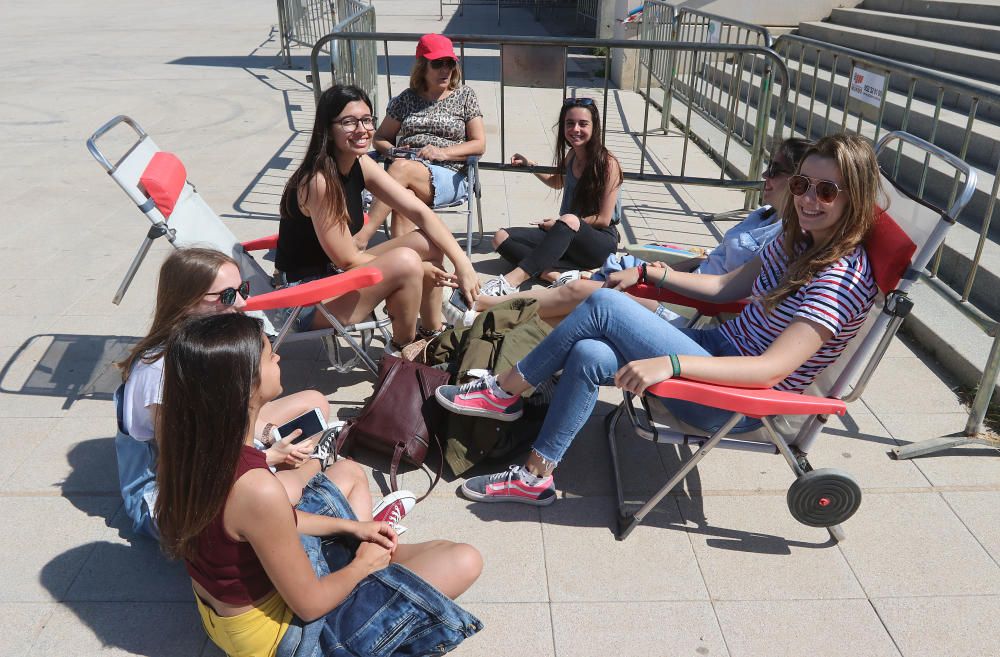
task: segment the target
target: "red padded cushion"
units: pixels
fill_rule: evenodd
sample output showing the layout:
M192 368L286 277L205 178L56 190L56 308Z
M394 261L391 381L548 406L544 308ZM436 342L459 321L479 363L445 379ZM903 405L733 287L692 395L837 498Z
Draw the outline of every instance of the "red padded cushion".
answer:
M871 262L876 283L884 295L895 289L911 262L916 246L907 234L898 225L886 211L880 208L874 226L864 242L865 248Z
M140 183L145 192L154 202L165 218L169 218L186 181L186 171L184 166L174 154L161 151L154 154L140 178Z

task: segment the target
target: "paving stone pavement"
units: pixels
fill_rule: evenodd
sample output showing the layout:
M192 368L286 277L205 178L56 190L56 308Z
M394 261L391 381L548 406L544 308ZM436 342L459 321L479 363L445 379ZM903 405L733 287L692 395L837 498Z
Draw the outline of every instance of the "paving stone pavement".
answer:
M145 221L88 154L83 142L98 126L120 112L136 118L163 149L179 154L202 195L242 239L276 231L276 196L303 149L312 114L312 97L305 80L306 50L295 50L295 69L278 68L273 2L129 2L55 0L45 3L5 3L0 128L0 193L5 201L0 248L9 275L0 283L0 409L5 457L0 464L0 655L219 655L201 630L182 566L164 560L153 543L131 536L121 508L112 446L114 361L148 326L158 264L171 247L156 243L121 306L110 300L146 228ZM411 516L406 541L442 537L472 542L485 554L485 574L460 601L486 622L486 629L454 653L471 657L515 650L541 656L644 655L988 657L1000 654L1000 470L994 450L967 449L899 463L888 456L895 445L960 431L965 415L953 391L909 344L899 339L864 396L830 424L810 457L817 466L848 469L860 478L866 498L841 545L790 518L783 498L791 477L780 457L717 451L623 543L613 540L614 495L602 420L619 399L608 389L559 472L560 502L546 509L476 506L456 496L457 481L442 483ZM741 206L741 194L631 182L624 187L626 240L662 238L709 247L726 226L705 223L703 216ZM378 25L382 31L546 34L528 11L505 9L498 27L493 7L472 7L441 22L431 1L379 0ZM323 390L341 417L354 413L373 388L369 375L332 373L316 345L290 346L283 359L285 388ZM508 148L546 162L550 157L559 91L514 89L507 89ZM558 198L524 175L488 172L483 176L486 229L520 224L556 210ZM621 447L629 498L650 493L688 450L626 440ZM493 75L496 50L470 48L469 80L484 106L490 154L499 152L499 88ZM634 94L614 93L607 142L626 161L637 162L643 103ZM683 139L650 135L651 165L678 172ZM403 89L410 48L393 45L393 86ZM484 243L474 258L484 276L502 271ZM372 470L373 491L385 488L384 462L361 453ZM574 76L577 95L599 94L598 81ZM405 472L403 484L421 491L428 483L424 472ZM691 171L712 171L713 163L692 148ZM573 15L548 15L546 25L569 25Z

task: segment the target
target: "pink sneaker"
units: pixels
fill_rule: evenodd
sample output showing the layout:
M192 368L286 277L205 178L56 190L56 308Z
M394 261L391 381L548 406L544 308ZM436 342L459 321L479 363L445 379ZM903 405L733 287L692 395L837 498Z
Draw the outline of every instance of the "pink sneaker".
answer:
M394 527L398 536L408 530L398 523L410 512L416 503L416 497L414 493L405 490L401 490L392 493L381 500L373 509L372 513L374 522L387 522Z
M549 476L539 480L534 484L529 484L522 478L523 472L521 466L510 466L508 470L498 473L473 477L466 481L461 488L463 495L470 500L484 502L513 502L539 506L547 506L555 501L556 495L553 477Z
M514 421L523 415L523 404L520 396L501 397L497 394L496 379L492 375L481 378L460 386L451 385L438 387L435 391L435 396L439 403L452 412L461 415L485 417L505 422Z

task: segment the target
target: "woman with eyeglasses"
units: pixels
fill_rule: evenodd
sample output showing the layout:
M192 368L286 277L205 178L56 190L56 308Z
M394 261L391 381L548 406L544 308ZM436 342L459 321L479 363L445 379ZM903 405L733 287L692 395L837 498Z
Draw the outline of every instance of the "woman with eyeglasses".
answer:
M563 190L558 216L532 222L536 227L518 227L497 230L493 240L494 249L506 260L515 266L513 270L486 283L482 290L482 295L497 296L513 294L528 278L539 277L551 281L558 275L558 270L594 268L602 264L609 254L616 250L619 237L616 227L622 216L620 193L623 177L617 158L603 145L600 115L595 102L589 98L569 98L564 101L556 127L555 166L559 173L550 174L536 173L536 177L552 189ZM511 157L511 165L516 167L537 165L519 153ZM450 320L454 317L452 308L446 308Z
M449 205L469 195L464 162L468 156L482 156L486 150L485 130L481 111L475 91L462 83L462 73L451 40L440 34L425 34L418 41L408 89L389 101L384 118L374 136L374 147L387 158L405 151L407 156L393 158L388 172L399 184L413 192L424 204L432 207ZM370 210L370 222L354 238L361 249L370 241L390 213L390 205L377 199ZM396 210L390 225L391 235L397 237L417 229L411 216Z
M470 479L461 487L465 497L479 501L549 505L556 497L552 473L594 409L600 385L612 385L640 395L652 384L674 377L730 386L801 392L841 354L863 323L878 291L863 243L875 221L879 191L878 161L870 144L858 135L835 135L822 138L807 151L795 174L789 177L780 212L784 224L780 235L748 263L724 275L696 274L647 265L614 274L608 281L612 289L599 289L565 319L529 355L496 378L486 377L461 387L445 386L435 392L440 403L455 413L513 420L522 414L521 394L563 369L543 425L526 463L499 473ZM706 329L679 328L658 319L621 291L642 280L700 300L723 302L752 299L739 316L717 327ZM675 399L660 400L679 419L704 431L715 431L730 418L731 412ZM744 418L733 430L744 433L761 425L758 419Z
M279 235L275 262L276 276L291 285L363 266L378 268L384 277L379 283L326 302L327 309L345 325L363 321L383 299L392 323L393 339L386 352L396 353L417 337L419 316L421 334L433 334L443 327L441 287L459 288L471 304L479 291L479 279L469 259L439 217L367 155L375 126L372 104L365 91L353 86L335 85L324 92L318 102L312 136L302 162L285 186L280 205ZM362 251L353 239L365 225L361 194L366 188L377 198L414 220L420 228ZM310 324L302 328L325 327L326 319L319 313L299 319ZM445 256L453 263L454 274L442 269Z
M289 657L403 655L442 655L482 628L481 622L452 601L474 583L482 570L482 558L474 546L442 540L400 545L391 523L372 519L370 485L362 467L343 459L309 480L298 505L293 508L254 444L259 415L281 392L279 360L256 319L237 313L189 318L170 336L164 352L162 407L156 429L163 439L157 478L160 490L156 505L164 553L185 562L204 629L213 642L230 657Z
M160 268L154 314L150 330L118 365L122 372L124 385L121 394L121 430L115 441L121 492L126 513L132 521L134 530L158 539L158 529L152 513L157 493L155 478L159 439L154 429L162 398L163 350L169 336L190 316L239 312L249 295L249 283L242 280L237 264L227 255L211 249L187 248L173 251ZM318 449L314 437L294 445L286 440L273 444L271 427L279 426L316 407L326 417L330 409L326 397L318 391L306 390L271 401L262 408L254 431L269 466L282 469L277 473L292 501L297 500L306 481L320 471L327 449Z
M774 148L770 161L763 174L762 206L756 209L740 222L725 232L718 246L705 256L669 266L664 263L656 263L657 267L666 270L692 271L696 273L719 275L733 271L758 255L761 250L781 233L781 222L778 210L787 188L787 182L812 142L802 138L788 138ZM465 312L461 321L470 325L478 311L485 311L514 297L537 299L539 316L553 325L557 324L595 291L603 287L608 273L602 272L601 280L580 278L555 287L537 288L504 296L481 295L476 301L476 310ZM636 298L637 302L667 321L678 321L683 325L687 320L652 300Z

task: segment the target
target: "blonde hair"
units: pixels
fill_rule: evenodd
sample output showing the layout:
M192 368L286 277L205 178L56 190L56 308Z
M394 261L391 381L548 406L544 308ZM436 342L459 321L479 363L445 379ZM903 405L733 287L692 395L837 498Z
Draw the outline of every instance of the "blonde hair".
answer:
M867 140L856 135L838 134L822 138L806 151L796 170L800 172L802 164L811 156L823 157L835 161L845 186L840 195L846 195L847 201L842 215L834 227L834 233L824 244L816 245L802 229L791 193L785 193L780 216L784 219L783 247L786 258L791 261L780 282L763 297L765 310L771 311L814 278L817 273L852 252L867 236L875 222L880 189L879 169L876 154Z
M416 58L411 71L409 84L410 88L420 93L427 91L426 72L429 65L429 60L421 56ZM449 81L448 89L453 90L459 87L462 79L460 65L456 59Z

